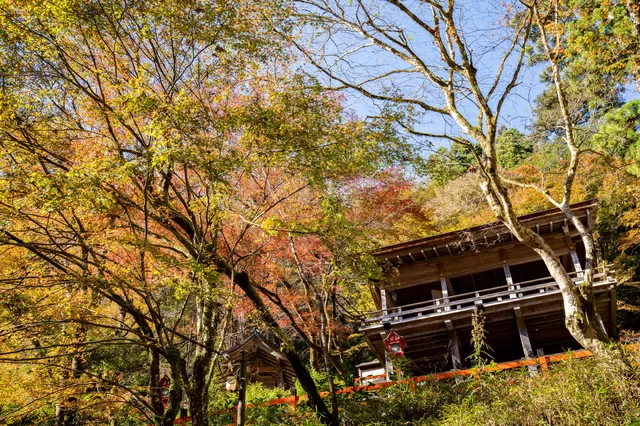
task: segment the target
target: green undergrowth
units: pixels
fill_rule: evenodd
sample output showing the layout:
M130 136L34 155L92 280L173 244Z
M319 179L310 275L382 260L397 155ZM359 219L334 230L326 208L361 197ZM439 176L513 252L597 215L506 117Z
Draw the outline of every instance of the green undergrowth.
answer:
M445 405L439 413L438 419L426 419L415 424L435 424L458 425L483 424L490 425L611 425L640 424L640 382L636 379L630 379L619 373L611 370L596 359L571 359L565 362L554 365L549 373L530 378L527 371L523 370L495 375L488 374L475 381L470 382L464 392L464 396L459 403Z
M341 421L345 425L521 425L640 425L640 381L611 370L599 360L590 359L572 359L549 366L548 372L531 377L526 368L498 373L484 373L475 378L470 377L459 383L452 380L422 383L414 387L407 385L398 385L372 392L359 392L349 395L339 395ZM249 424L319 425L308 406L302 403L294 414L288 406L282 406L248 410ZM631 356L636 366L640 360L640 353L634 351Z

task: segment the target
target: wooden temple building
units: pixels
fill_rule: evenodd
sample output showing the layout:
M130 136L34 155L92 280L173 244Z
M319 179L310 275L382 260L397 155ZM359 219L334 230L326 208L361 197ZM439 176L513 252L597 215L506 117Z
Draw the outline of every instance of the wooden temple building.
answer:
M266 388L276 388L291 389L295 384L296 376L286 356L280 352L278 347L257 332L253 332L236 345L225 351L227 368L223 375L227 390L236 390L238 383L238 370L241 363L242 355L244 351L247 368L247 383L261 382Z
M489 355L497 362L509 361L556 353L580 347L565 328L562 297L557 284L535 252L515 239L503 224L494 223L381 248L373 254L384 267L386 272L382 281L372 288L378 311L369 314L364 318L360 329L382 365L388 365L389 351L383 339L401 337L402 348L398 347L411 362L415 375L470 367L472 314L477 307L483 310ZM521 216L520 221L542 236L555 252L574 280L580 281L584 262L584 249L577 231L557 208ZM597 269L594 281L594 291L601 320L612 337L616 335L616 281L604 266ZM590 200L573 205L573 210L583 223L591 227L596 218L597 200Z

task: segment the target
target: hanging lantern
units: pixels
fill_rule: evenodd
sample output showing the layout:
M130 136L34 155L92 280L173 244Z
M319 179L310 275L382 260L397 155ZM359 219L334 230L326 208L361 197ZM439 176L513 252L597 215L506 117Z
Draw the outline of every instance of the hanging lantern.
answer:
M391 331L383 341L388 352L393 355L400 356L404 356L404 350L407 346L405 340L402 336L398 334L394 331Z
M170 378L165 375L160 379L159 383L159 387L161 390L161 400L164 407L166 408L168 401L169 388L171 383L171 382Z

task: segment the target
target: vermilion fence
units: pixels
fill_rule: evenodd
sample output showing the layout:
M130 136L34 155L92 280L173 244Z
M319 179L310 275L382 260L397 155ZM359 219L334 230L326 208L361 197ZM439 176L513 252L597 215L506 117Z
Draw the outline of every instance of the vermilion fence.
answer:
M577 350L579 351L554 355L548 355L530 359L501 363L491 366L484 367L481 371L476 368L470 369L437 373L423 376L413 377L399 381L393 381L385 382L369 385L361 385L344 388L337 391L336 394L351 394L357 392L373 391L393 386L398 383L406 384L413 388L418 383L468 376L488 372L496 372L520 368L528 366L540 366L544 373L548 368L548 364L566 360L570 358L583 358L592 356L592 352L588 350ZM301 396L294 396L284 397L268 401L257 405L253 404L247 404L246 408L256 408L288 404L295 411L297 404L301 401L306 400L306 395ZM190 421L190 417L184 417L175 421L177 425L185 425ZM214 414L227 414L233 412L233 408L229 410L221 411ZM329 395L329 392L321 392L320 396L324 398ZM627 346L639 346L637 344Z

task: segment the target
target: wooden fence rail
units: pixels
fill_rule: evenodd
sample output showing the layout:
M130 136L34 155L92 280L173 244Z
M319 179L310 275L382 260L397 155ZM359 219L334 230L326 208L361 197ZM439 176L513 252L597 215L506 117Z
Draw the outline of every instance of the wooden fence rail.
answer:
M583 358L593 356L590 350L579 350L574 352L552 355L547 355L536 358L500 363L492 366L488 366L478 370L477 368L454 371L450 371L415 377L402 380L385 382L369 385L358 385L345 388L338 390L335 394L352 394L356 392L365 392L379 390L385 388L391 387L399 383L408 385L413 388L419 383L432 381L436 381L479 374L489 372L497 372L525 367L535 365L540 366L544 373L548 368L548 364L566 360L570 358ZM258 408L279 405L289 405L294 412L297 405L300 401L306 400L306 395L300 396L292 396L279 398L259 404L247 404L247 409L252 408ZM234 409L219 411L212 414L229 414L234 412ZM329 392L320 392L320 396L324 398L329 395ZM182 422L175 424L187 424Z

